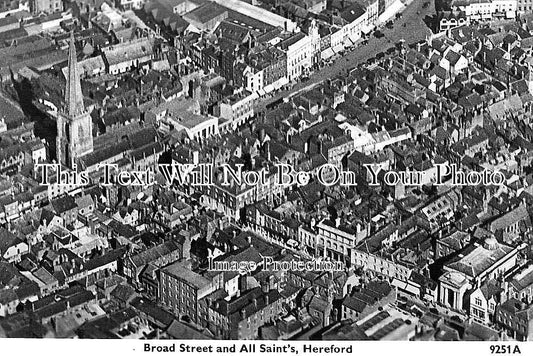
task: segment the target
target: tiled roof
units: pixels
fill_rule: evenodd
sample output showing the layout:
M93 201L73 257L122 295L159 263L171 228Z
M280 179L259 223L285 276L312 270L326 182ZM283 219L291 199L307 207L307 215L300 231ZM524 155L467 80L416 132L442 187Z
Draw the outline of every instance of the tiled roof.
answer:
M18 237L6 229L2 227L0 227L0 252L2 256L5 254L8 248L22 242Z
M139 253L131 257L131 260L134 266L139 267L143 266L160 258L168 255L174 252L180 248L175 242L171 241L167 241L162 244L153 247Z
M55 199L51 201L51 204L55 213L57 214L61 214L67 211L69 211L77 208L77 206L75 200L72 196L68 195L63 195L63 196Z

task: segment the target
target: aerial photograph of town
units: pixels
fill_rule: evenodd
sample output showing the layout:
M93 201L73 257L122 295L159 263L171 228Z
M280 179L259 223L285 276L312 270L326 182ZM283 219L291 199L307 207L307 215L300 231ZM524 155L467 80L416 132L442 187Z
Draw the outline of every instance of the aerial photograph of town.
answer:
M404 341L468 341L517 342L533 339L533 0L0 0L0 338L179 340Z

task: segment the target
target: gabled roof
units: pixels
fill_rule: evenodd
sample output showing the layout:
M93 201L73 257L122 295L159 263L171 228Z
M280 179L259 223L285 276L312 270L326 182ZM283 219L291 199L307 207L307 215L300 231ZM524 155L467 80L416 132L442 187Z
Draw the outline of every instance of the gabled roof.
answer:
M119 285L115 287L111 293L111 296L123 302L128 302L129 298L130 299L137 294L136 293L133 287L132 287L128 284L119 284Z
M3 256L10 247L17 245L17 244L22 242L18 237L6 229L2 227L0 227L0 254Z
M83 209L94 205L94 201L91 195L86 194L76 199L76 203L79 209Z
M449 62L452 66L455 66L460 59L461 57L461 55L457 53L452 50L449 50L445 57Z
M166 331L172 338L177 339L184 339L188 340L193 339L193 340L202 339L212 339L203 333L197 330L190 326L180 322L174 319Z
M162 244L153 247L147 250L141 252L131 257L131 260L134 266L139 267L143 266L160 258L170 254L174 252L180 248L174 241L167 241Z
M53 209L56 214L61 214L67 211L69 211L77 208L77 206L75 200L72 196L68 195L64 195L51 201L51 205Z
M490 225L491 230L494 232L498 230L504 229L516 223L521 221L525 221L529 224L531 224L530 217L525 204L521 204L516 208L493 221Z

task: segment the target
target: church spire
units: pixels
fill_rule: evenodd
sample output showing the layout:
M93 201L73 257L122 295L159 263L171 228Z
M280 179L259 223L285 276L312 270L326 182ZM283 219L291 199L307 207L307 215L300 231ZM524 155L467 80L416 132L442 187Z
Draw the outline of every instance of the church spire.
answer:
M74 117L84 112L84 106L79 73L79 69L77 65L77 58L76 53L74 33L71 31L68 58L68 66L67 71L64 110L65 114L71 117Z

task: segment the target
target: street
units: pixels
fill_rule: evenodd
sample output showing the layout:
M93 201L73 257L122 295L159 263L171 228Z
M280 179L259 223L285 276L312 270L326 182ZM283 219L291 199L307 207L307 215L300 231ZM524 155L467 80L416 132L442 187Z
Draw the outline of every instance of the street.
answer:
M427 34L431 32L423 20L426 16L431 16L435 14L434 2L430 2L430 5L424 8L423 3L427 0L414 0L403 10L401 18L397 19L393 17L394 26L391 30L384 26L379 29L385 36L378 38L372 35L368 38L368 43L364 45L360 43L353 51L347 52L333 63L318 70L311 74L306 82L301 81L297 83L289 90L280 91L272 96L261 99L256 106L257 111L263 110L265 106L278 100L281 98L288 97L301 90L323 81L329 78L333 78L340 74L346 73L350 69L366 61L370 58L375 57L378 53L383 52L392 47L401 40L404 40L407 45L415 43L425 39Z

